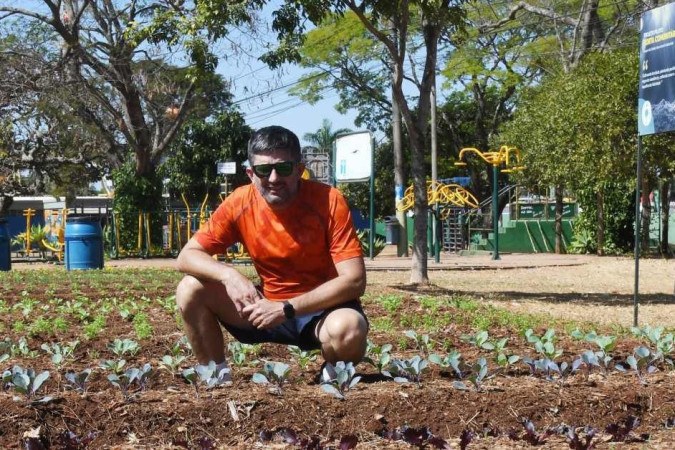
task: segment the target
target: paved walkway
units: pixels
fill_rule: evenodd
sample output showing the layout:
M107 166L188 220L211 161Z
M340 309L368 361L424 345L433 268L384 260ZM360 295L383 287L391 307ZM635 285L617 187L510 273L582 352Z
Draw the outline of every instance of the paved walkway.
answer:
M428 270L479 270L525 268L548 266L568 266L588 264L596 257L589 255L559 255L547 253L529 254L502 253L500 260L492 260L490 254L463 256L457 254L442 252L440 262L436 263L432 256L428 261ZM410 270L412 263L412 257L396 257L396 246L391 245L386 247L379 255L372 260L366 257L365 263L368 270L389 271L403 271ZM153 258L149 259L127 258L128 259L105 260L105 267L175 268L175 259L169 258ZM62 267L64 266L51 263L33 262L12 262L12 270Z
M504 269L550 266L566 266L588 264L593 257L586 255L559 255L547 253L531 254L502 253L499 260L492 260L492 254L483 254L467 256L460 256L459 254L442 252L438 263L432 256L428 261L427 270L471 270ZM412 257L396 257L396 247L390 245L379 255L372 260L366 257L365 262L368 270L410 270L412 262Z

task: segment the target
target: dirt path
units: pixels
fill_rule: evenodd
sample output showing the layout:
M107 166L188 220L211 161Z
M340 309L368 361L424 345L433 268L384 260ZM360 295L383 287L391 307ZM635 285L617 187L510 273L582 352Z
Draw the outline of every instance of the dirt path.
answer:
M634 260L630 258L588 256L578 260L577 265L528 267L522 268L502 268L475 270L429 271L431 283L460 294L483 297L488 301L515 311L551 314L555 317L579 320L588 320L605 324L632 325L635 272ZM675 277L675 261L659 259L642 259L639 266L639 324L675 328L675 296L673 292ZM369 275L370 282L376 284L406 283L408 273L387 273ZM536 261L538 256L532 255L532 262Z

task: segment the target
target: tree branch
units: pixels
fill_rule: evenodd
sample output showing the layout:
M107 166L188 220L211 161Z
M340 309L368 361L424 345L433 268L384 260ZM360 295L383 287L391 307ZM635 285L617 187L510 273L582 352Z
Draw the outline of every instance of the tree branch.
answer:
M528 12L552 19L560 21L568 25L573 26L577 25L577 21L566 16L558 14L558 13L551 9L535 6L523 1L519 1L514 5L511 8L507 16L499 21L479 26L479 32L484 33L496 29L507 23L516 19L518 12L524 10Z

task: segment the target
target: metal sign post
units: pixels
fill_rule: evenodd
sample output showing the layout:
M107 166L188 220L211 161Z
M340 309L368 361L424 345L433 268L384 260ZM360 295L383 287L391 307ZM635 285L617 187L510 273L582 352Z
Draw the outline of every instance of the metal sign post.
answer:
M229 182L228 175L236 175L236 162L232 161L226 161L222 162L217 162L217 174L221 174L224 175L225 181L225 196L229 195Z
M642 136L667 132L675 130L675 54L675 3L670 3L645 12L640 20L640 63L639 70L640 76L638 102L638 145L636 159L637 180L635 202L635 243L634 247L635 261L634 310L633 325L638 327L640 231L641 209L641 197L640 192L642 176L641 171Z

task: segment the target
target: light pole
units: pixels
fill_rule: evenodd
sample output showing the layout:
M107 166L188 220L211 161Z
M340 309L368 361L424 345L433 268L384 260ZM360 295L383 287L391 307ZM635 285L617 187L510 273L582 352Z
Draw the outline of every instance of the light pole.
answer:
M461 149L455 166L465 166L468 164L462 160L465 154L469 153L473 153L477 155L485 162L493 166L492 206L494 245L494 250L492 256L492 260L499 260L498 213L498 178L499 166L503 164L507 167L501 171L506 172L511 172L514 170L521 170L525 167L518 165L509 169L511 162L511 158L515 157L517 163L520 164L520 154L517 148L503 145L496 151L492 151L482 152L475 148L470 147Z

